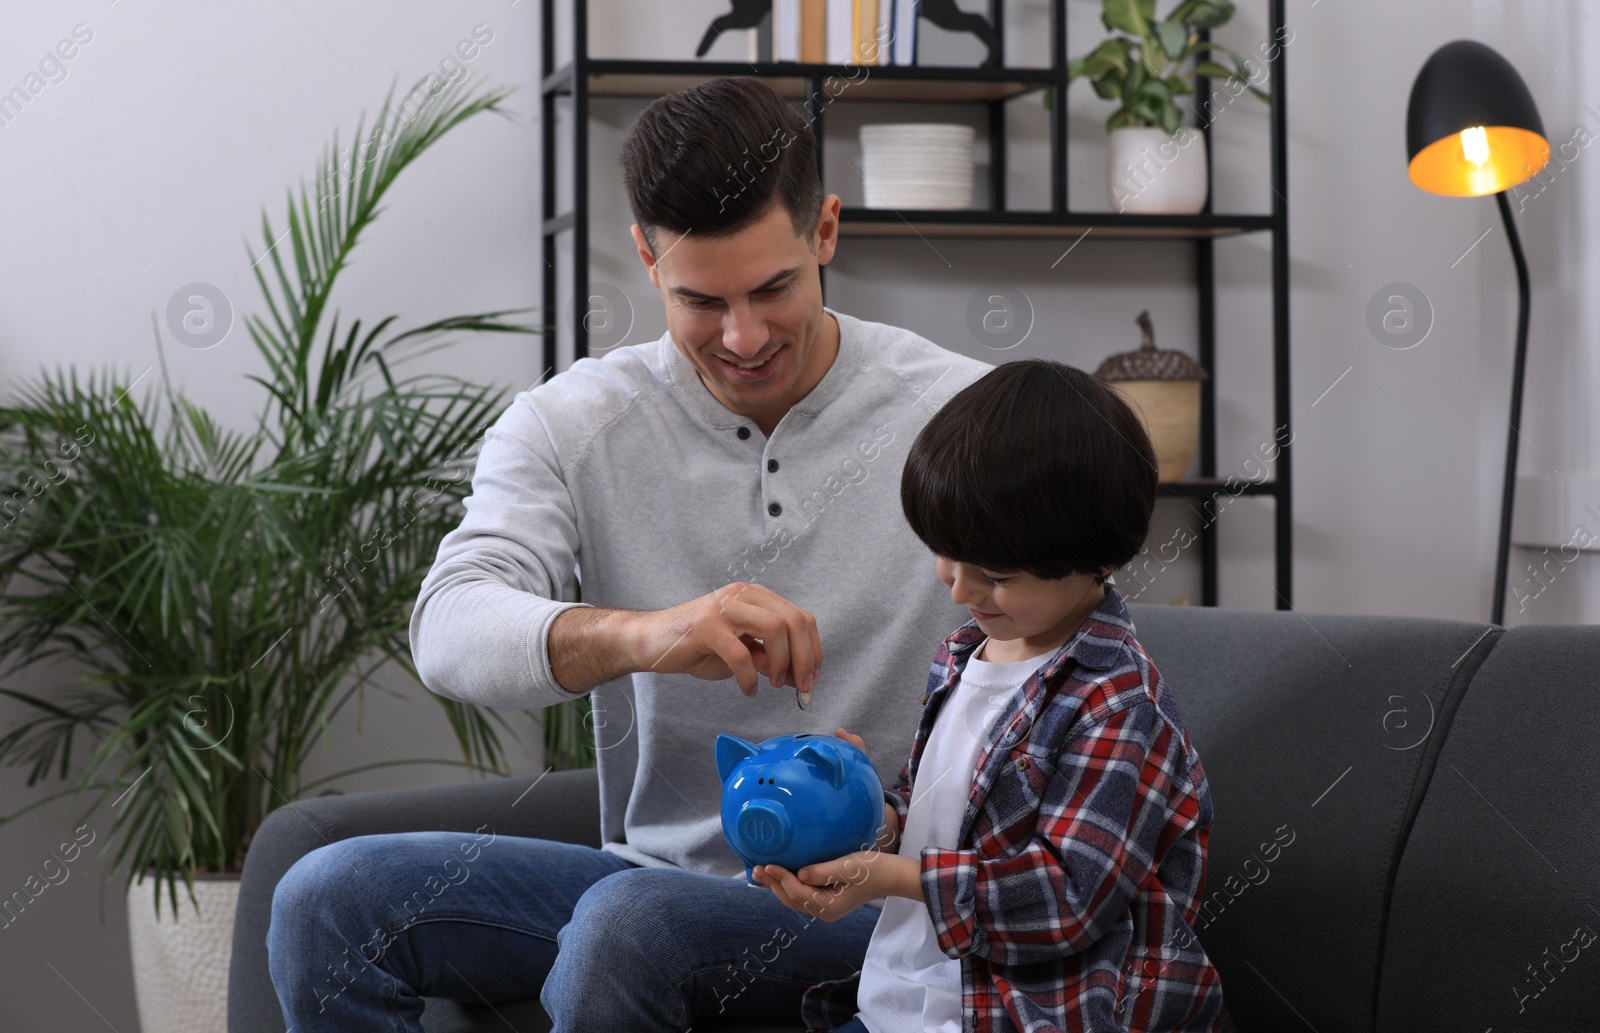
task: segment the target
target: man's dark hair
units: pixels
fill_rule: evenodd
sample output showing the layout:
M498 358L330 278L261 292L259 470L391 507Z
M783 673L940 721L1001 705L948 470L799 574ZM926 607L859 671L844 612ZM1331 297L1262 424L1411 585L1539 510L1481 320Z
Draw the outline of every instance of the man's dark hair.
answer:
M1024 571L1045 580L1123 566L1139 552L1147 536L1157 493L1158 469L1151 441L1135 411L1107 385L1078 368L1042 358L1003 363L955 395L927 422L911 446L901 479L902 509L912 529L936 555L998 571Z
M762 219L777 202L787 210L796 233L810 243L819 219L822 197L815 139L807 120L766 83L752 76L716 78L654 100L630 127L620 149L619 162L634 218L655 253L658 229L713 238L730 235Z

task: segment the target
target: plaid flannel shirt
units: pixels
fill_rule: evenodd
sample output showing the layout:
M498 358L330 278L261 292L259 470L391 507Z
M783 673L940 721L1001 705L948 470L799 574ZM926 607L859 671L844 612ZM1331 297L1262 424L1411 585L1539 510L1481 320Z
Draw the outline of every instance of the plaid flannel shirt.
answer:
M1014 1031L1202 1031L1234 1033L1217 972L1192 931L1205 883L1206 849L1214 814L1205 773L1166 685L1138 641L1119 589L1107 582L1105 598L1075 634L1030 676L995 721L974 777L956 849L929 847L921 850L921 883L939 948L961 964L964 1033ZM909 759L886 796L904 821L919 762L941 704L950 696L972 651L985 637L974 619L951 633L935 654ZM809 1033L828 1031L851 1020L860 973L808 988L801 1009Z

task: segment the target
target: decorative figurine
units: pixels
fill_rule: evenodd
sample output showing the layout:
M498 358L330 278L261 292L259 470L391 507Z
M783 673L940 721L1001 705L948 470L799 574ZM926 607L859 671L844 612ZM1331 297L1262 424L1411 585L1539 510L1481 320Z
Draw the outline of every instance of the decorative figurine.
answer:
M1201 365L1181 351L1156 348L1150 314L1142 310L1135 321L1143 332L1140 348L1107 357L1094 374L1122 395L1142 419L1157 455L1159 483L1169 483L1180 479L1191 464L1197 448L1200 426L1200 382L1209 376Z
M696 51L696 57L703 57L722 32L737 29L756 28L770 11L772 0L732 0L732 9L727 13L719 16L711 21Z
M937 26L950 31L971 33L987 47L987 55L982 67L996 67L1000 65L999 39L992 26L985 17L976 13L961 10L954 0L919 0L918 7L920 15Z

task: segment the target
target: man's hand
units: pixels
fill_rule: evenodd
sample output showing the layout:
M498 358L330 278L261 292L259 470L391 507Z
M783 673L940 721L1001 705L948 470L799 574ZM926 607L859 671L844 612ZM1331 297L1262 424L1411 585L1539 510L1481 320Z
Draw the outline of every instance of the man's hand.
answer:
M775 864L755 866L751 872L758 883L771 889L778 899L793 910L833 923L868 901L887 896L900 896L919 901L924 900L920 880L920 860L874 850L853 852L833 861L809 865L794 874Z
M689 674L708 681L734 677L745 696L756 695L759 675L764 673L773 686L793 685L800 692L805 703L820 674L822 650L814 616L764 586L736 581L697 599L664 610L630 613L629 648L636 670Z

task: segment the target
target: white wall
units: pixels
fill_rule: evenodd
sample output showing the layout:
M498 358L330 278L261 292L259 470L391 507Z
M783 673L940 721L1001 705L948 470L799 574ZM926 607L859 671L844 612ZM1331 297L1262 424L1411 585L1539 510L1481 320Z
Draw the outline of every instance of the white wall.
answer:
M21 83L49 49L81 22L93 35L52 82L0 131L0 219L8 246L0 250L0 364L6 390L44 365L116 366L132 379L156 360L151 322L179 286L200 280L220 287L239 313L263 311L249 265L264 249L259 227L263 208L281 233L286 188L312 176L335 128L347 144L361 112L375 113L394 78L407 87L483 24L494 36L465 67L472 82L519 86L509 105L519 121L485 115L461 127L403 175L346 274L335 302L347 318L398 314L408 323L464 312L538 304L539 258L518 235L536 243L536 74L538 3L470 0L460 3L144 4L121 2L10 5L0 39L0 90ZM96 1011L123 1033L137 1031L120 874L102 886L102 870L79 862L65 883L51 888L0 934L0 1028L16 1033L101 1027ZM368 690L358 736L354 708L336 722L331 748L312 759L310 776L381 759L460 756L442 714L423 689L391 675L378 680L401 697ZM243 376L261 363L237 320L227 339L207 351L166 343L174 383L243 429L259 398ZM64 805L44 808L0 830L0 893L17 891L75 825L78 812ZM449 361L452 370L516 390L540 375L539 338L464 343ZM461 781L470 775L448 767L387 768L342 781L345 790ZM518 775L543 770L529 719L512 714L526 741L509 743ZM0 813L10 813L39 796L9 770L0 779ZM59 692L71 685L67 674L38 671L16 687ZM0 728L16 720L18 707L0 703ZM89 823L103 832L111 817L102 809ZM155 384L158 369L135 392Z
M1600 392L1600 300L1593 289L1600 271L1600 174L1593 144L1600 139L1600 76L1589 57L1600 40L1600 27L1591 5L1528 3L1504 11L1510 23L1478 7L1478 38L1497 49L1520 70L1538 104L1553 154L1549 166L1510 195L1529 264L1532 295L1518 493L1508 584L1507 623L1590 623L1600 620L1600 582L1594 549L1578 553L1577 546L1600 539L1600 423L1595 414ZM1494 204L1474 201L1477 233L1493 225L1479 271L1484 313L1481 347L1490 401L1507 413L1516 300L1511 259ZM1497 419L1488 426L1485 460L1497 499L1505 451L1506 425Z
M344 312L419 320L457 311L538 303L537 2L262 4L239 10L192 3L32 5L10 13L0 47L0 89L22 82L48 48L82 22L94 37L0 134L0 221L12 246L0 251L0 361L7 387L46 364L115 365L135 376L154 360L150 321L178 286L199 279L219 286L242 312L259 310L241 234L258 255L261 208L281 227L282 190L311 173L330 132L375 109L394 76L409 83L483 22L496 36L468 68L477 82L518 84L518 123L485 116L462 128L404 177L342 286ZM1499 229L1456 261L1497 220L1492 201L1433 198L1405 180L1404 111L1412 76L1437 44L1473 36L1500 48L1530 81L1553 140L1565 140L1600 90L1580 64L1596 33L1589 16L1523 15L1523 4L1501 3L1516 32L1481 4L1294 1L1286 59L1289 102L1296 594L1299 609L1488 619L1504 428L1511 336L1511 270ZM1040 354L1087 367L1138 342L1133 316L1149 307L1161 345L1195 351L1189 247L1088 240L1057 263L1068 242L847 241L828 273L829 304L863 317L906 325L954 349L999 360ZM1526 435L1565 475L1595 471L1593 408L1600 368L1593 346L1594 160L1587 151L1527 207L1522 223L1536 286ZM90 1006L121 1031L136 1029L118 882L103 887L87 869L40 899L0 940L0 1027L19 1032L98 1026ZM1218 243L1219 464L1234 472L1270 434L1268 239L1249 236ZM633 253L615 167L616 146L639 103L597 102L593 134L594 278L623 288L636 314L632 344L663 332L661 309ZM421 689L409 687L402 702L371 694L360 738L339 731L339 763L400 756L450 756L448 731ZM613 5L590 26L596 56L690 55L712 8L669 3ZM1246 96L1217 123L1217 209L1267 211L1266 109ZM1222 517L1224 605L1267 609L1272 560L1270 502L1241 499ZM174 378L200 401L240 417L252 409L249 341L239 328L220 346L199 353L168 344ZM986 282L1014 283L1032 298L1038 322L1024 344L997 356L972 338L963 316L971 292ZM1424 289L1436 315L1429 338L1407 351L1384 347L1366 329L1367 300L1393 280ZM0 892L18 886L71 827L75 811L52 806L0 830ZM1075 87L1070 187L1076 207L1103 207L1102 103ZM1013 105L1012 205L1045 204L1045 121L1034 103ZM467 344L449 360L453 369L516 389L540 375L538 341ZM1588 553L1516 620L1594 621L1600 598ZM855 204L853 128L864 118L952 118L951 110L835 109L826 186ZM1013 4L1009 45L1014 63L1046 61L1043 3ZM1265 39L1265 3L1247 3L1222 38L1244 50ZM1199 598L1193 556L1154 583L1146 599ZM347 789L458 779L451 770L419 767L351 779ZM1073 55L1086 51L1096 23L1088 4L1069 4ZM929 32L927 58L975 60L976 46ZM1162 501L1154 534L1164 539L1187 514L1181 500ZM34 797L7 771L0 810L8 813ZM64 677L38 671L20 687L60 689ZM521 750L519 771L539 771L539 757ZM1525 450L1522 470L1538 474L1538 457ZM0 705L0 727L18 712Z

